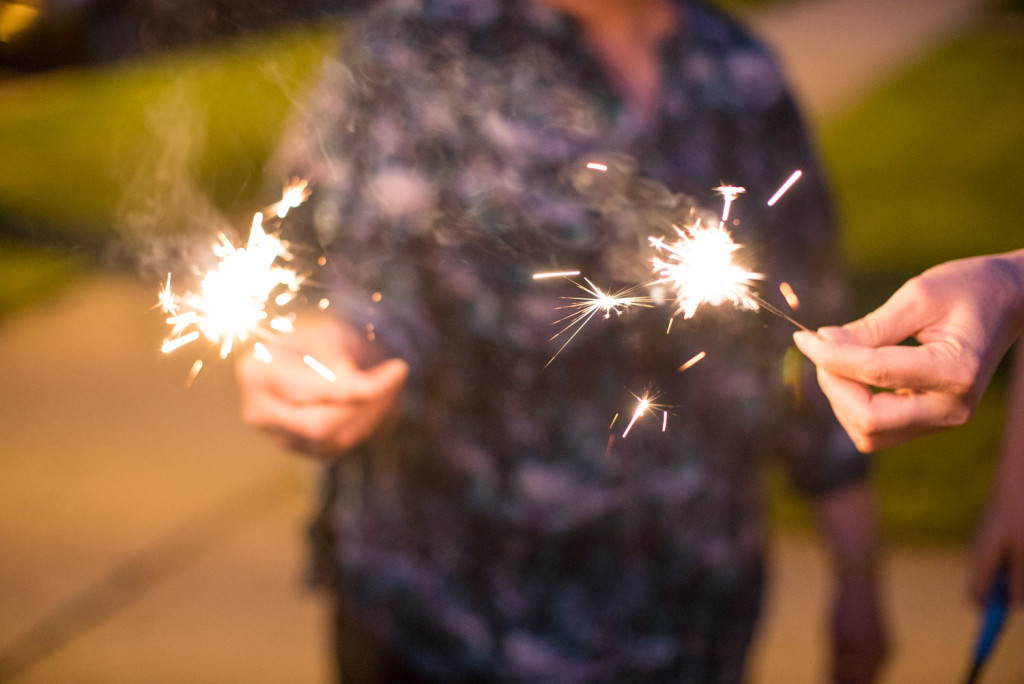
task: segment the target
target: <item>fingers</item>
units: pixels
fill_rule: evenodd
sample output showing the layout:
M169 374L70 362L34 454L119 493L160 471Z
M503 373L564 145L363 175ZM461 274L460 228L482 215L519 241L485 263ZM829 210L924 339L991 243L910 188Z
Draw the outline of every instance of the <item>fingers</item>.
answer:
M836 331L837 341L871 347L895 345L914 335L945 314L943 305L949 302L939 301L941 297L933 285L929 286L928 281L919 276L905 283L882 305L862 318L838 328L827 328L826 330Z
M963 404L945 394L928 392L874 392L865 384L836 375L818 368L818 383L828 398L839 421L859 450L868 453L892 447L914 438L965 422L970 413Z
M817 334L801 331L794 334L794 341L798 348L819 367L833 374L853 379L875 387L942 392L957 395L970 395L979 373L980 362L975 354L953 340L940 341L918 346L886 346L875 348L836 340L849 338L844 329L824 328Z
M349 449L370 436L393 409L408 374L408 365L400 359L392 359L366 370L359 370L348 366L336 368L337 376L333 383L301 364L285 361L267 364L250 358L237 364L243 417L245 421L266 431L279 446L320 457L333 455Z
M292 403L305 404L370 401L379 396L392 393L403 384L408 374L408 365L400 359L390 359L367 370L357 369L348 357L338 357L329 362L317 359L334 375L334 380L329 380L304 362L299 354L275 352L274 361L268 364L252 359L240 360L236 367L236 374L241 385L256 391L268 392Z

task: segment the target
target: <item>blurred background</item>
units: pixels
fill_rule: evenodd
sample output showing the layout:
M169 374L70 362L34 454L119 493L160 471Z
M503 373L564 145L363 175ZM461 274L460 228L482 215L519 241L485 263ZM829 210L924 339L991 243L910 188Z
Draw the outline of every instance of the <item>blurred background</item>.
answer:
M343 38L347 17L373 0L0 0L0 485L0 682L321 682L330 680L325 606L305 585L305 523L316 500L316 467L285 455L240 423L230 364L211 364L190 388L185 381L192 357L159 354L165 324L153 307L162 269L189 231L209 233L212 215L246 223L252 211L272 201L263 170L291 109L298 108L322 58ZM942 260L1019 248L1024 225L1024 1L1014 0L730 0L722 2L776 48L803 101L833 182L844 229L844 252L859 315L877 306L905 279ZM965 596L970 540L988 495L1004 422L1007 369L1004 364L970 425L877 455L875 470L887 543L885 584L896 648L886 682L954 682L966 668L980 617ZM773 585L752 672L754 682L807 682L823 680L827 564L805 509L770 472L774 526ZM1013 615L983 682L1024 682L1024 625Z

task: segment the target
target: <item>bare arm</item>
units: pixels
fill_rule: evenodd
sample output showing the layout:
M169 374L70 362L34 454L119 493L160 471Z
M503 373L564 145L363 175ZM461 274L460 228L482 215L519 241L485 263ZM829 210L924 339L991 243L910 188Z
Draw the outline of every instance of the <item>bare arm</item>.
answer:
M1004 564L1008 565L1010 599L1017 606L1024 605L1024 346L1018 345L1011 388L1007 407L999 467L996 472L990 500L975 541L971 586L972 595L979 602L983 600L999 568Z
M879 540L872 490L869 483L863 482L841 489L818 500L815 505L817 519L830 547L835 577L831 622L832 644L831 681L844 684L866 684L877 679L888 650L888 637L882 610L878 576Z

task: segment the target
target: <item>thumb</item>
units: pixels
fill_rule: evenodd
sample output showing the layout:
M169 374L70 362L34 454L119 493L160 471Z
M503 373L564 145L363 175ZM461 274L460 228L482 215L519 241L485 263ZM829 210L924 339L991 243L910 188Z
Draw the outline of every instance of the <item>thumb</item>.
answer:
M360 373L358 379L350 388L353 398L360 399L369 399L396 392L404 383L409 373L408 363L401 359L396 358L387 360Z
M861 318L838 328L824 328L818 332L827 339L844 344L856 344L869 347L878 347L897 344L921 331L928 324L927 307L923 306L919 297L913 295L906 283L892 295L892 297L874 311Z

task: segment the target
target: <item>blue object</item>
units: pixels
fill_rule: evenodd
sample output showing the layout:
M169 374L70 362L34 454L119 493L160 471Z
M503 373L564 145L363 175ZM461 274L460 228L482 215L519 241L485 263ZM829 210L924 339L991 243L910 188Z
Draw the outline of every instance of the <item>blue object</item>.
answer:
M1009 594L1008 582L1009 572L1008 565L1004 563L1000 568L989 590L984 607L983 620L975 648L972 666L965 684L974 684L978 679L981 670L988 658L996 642L1008 612Z

